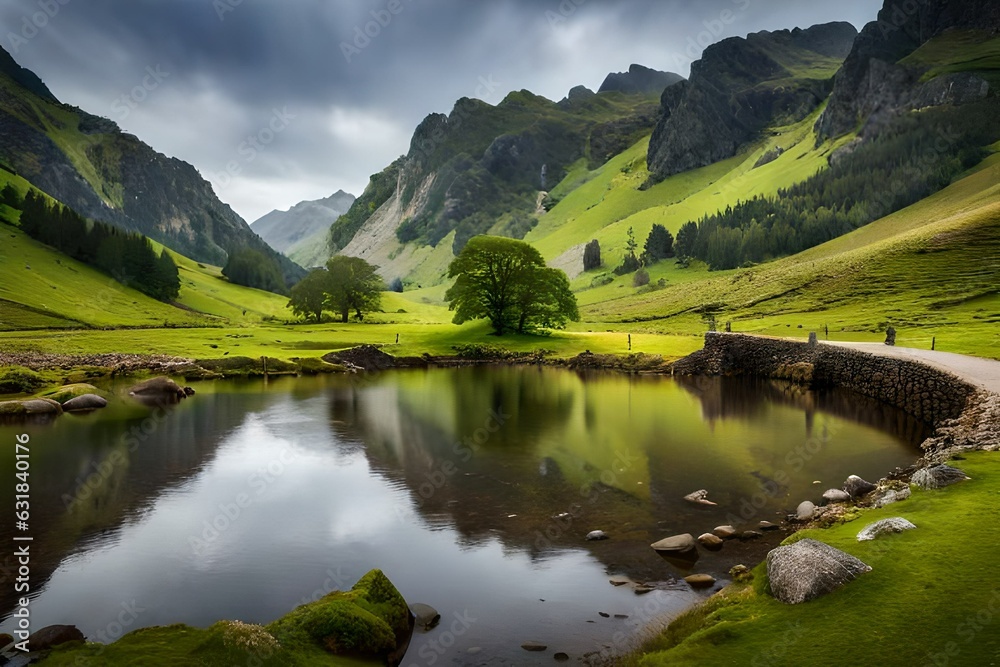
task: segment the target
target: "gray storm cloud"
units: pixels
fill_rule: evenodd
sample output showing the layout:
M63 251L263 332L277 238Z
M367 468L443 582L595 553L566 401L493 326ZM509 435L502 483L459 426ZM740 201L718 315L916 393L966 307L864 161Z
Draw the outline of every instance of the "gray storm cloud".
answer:
M22 65L36 72L60 100L114 120L161 152L193 163L215 186L219 196L250 222L269 211L344 189L359 194L373 174L406 151L413 128L430 112L447 112L458 97L479 97L496 104L511 90L527 89L558 101L577 83L596 89L607 74L637 63L686 75L691 62L709 42L758 30L800 27L842 19L860 27L876 16L881 0L812 1L722 0L679 1L505 0L9 0L0 7L0 42Z

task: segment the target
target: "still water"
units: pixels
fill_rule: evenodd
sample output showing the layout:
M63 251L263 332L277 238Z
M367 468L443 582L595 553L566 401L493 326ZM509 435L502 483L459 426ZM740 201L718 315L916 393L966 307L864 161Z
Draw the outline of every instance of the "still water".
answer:
M32 437L33 627L74 623L92 640L109 641L139 627L176 623L206 626L221 618L266 623L331 590L348 588L371 567L382 568L408 601L433 605L444 619L435 631L415 634L404 664L550 664L553 651L565 651L576 661L625 650L707 593L691 591L647 545L677 532L699 534L725 522L752 529L761 519L776 520L853 474L875 479L915 459L924 428L893 409L841 392L803 392L779 383L750 380L643 378L536 368L471 368L391 372L364 378L334 377L200 385L198 395L162 414L121 399L104 411L83 417L67 415L48 425L0 426L5 478L12 478L14 435L26 431ZM705 554L693 569L723 578L733 564L759 560L761 546L730 541L720 554ZM12 586L0 591L0 633L11 629ZM659 584L653 592L637 596L632 585L612 586L611 577ZM706 488L717 507L691 506L682 496ZM550 646L546 654L527 654L519 646L530 639ZM592 530L605 530L611 539L589 543L584 537ZM4 521L0 541L10 545L12 527ZM14 500L4 488L4 507Z

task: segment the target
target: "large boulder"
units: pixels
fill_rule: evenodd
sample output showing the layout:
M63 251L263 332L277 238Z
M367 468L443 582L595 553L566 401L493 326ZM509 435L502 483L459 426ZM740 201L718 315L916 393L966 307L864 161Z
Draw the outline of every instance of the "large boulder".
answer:
M441 617L438 611L431 606L421 603L413 603L409 608L415 619L416 626L426 631L428 631L435 627L440 621Z
M70 412L87 411L105 408L108 404L106 399L95 394L86 394L70 399L63 404L63 411Z
M72 399L89 394L95 394L99 396L100 392L94 385L83 383L69 384L48 392L42 393L40 397L51 399L63 405Z
M788 604L796 604L808 601L826 594L853 580L859 575L871 571L870 567L858 559L827 544L811 539L804 539L791 545L779 547L768 553L766 560L771 594L777 599Z
M877 486L855 475L850 475L844 483L843 490L853 498L859 498L868 494L876 490Z
M53 625L42 628L30 635L28 639L28 647L30 651L34 652L47 650L60 645L75 641L84 641L85 637L81 631L75 626L69 625Z
M963 471L943 464L939 464L931 467L919 470L911 477L911 482L921 488L926 490L942 488L956 483L970 479Z
M137 384L129 389L129 394L141 399L156 400L161 400L165 399L174 402L186 398L186 395L182 387L177 384L174 380L166 377L155 377Z
M14 418L18 417L39 416L57 416L63 412L62 406L58 403L49 399L39 398L34 399L8 401L0 402L0 416L10 417Z
M906 519L899 517L894 517L881 520L870 524L863 529L857 536L857 541L870 541L886 534L900 533L906 530L911 530L917 527Z

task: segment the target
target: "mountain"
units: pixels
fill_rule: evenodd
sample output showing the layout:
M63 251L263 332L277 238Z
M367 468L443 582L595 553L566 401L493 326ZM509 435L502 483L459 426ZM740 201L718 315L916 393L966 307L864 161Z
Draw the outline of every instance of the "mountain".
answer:
M832 88L831 80L852 48L857 32L851 24L840 22L814 26L810 28L749 34L746 38L729 38L706 48L701 59L692 64L690 79L665 89L661 98L661 114L650 143L648 163L654 182L672 175L711 164L735 156L741 147L757 138L769 126L793 123L807 116L826 99Z
M496 106L475 99L461 98L449 114L431 114L416 128L407 154L373 177L367 189L348 212L330 228L329 252L362 257L378 265L386 279L410 276L419 281L418 267L428 264L428 280L439 281L444 265L471 237L484 233L523 238L555 201L546 195L571 172L596 168L649 134L658 117L657 93L592 92L580 86L558 103L523 90L511 93ZM680 80L676 75L664 75L670 80Z
M278 261L287 282L295 282L305 274L301 268L269 248L230 207L218 199L209 183L188 163L160 154L134 136L121 131L115 123L59 102L33 73L16 65L10 55L0 50L0 165L86 217L145 234L202 263L224 265L229 254L244 247L256 250Z
M828 107L817 124L819 140L842 135L862 127L861 136L868 135L890 117L903 111L950 104L962 104L983 98L1000 83L996 75L996 66L1000 59L997 32L1000 21L1000 4L993 0L923 0L917 3L906 0L887 0L876 20L863 29L837 75Z
M309 253L315 246L321 250L325 249L327 235L332 224L349 210L356 200L355 196L341 190L329 197L313 201L305 201L297 204L287 211L272 211L251 224L251 229L275 250L293 259L296 253Z
M681 76L674 73L657 71L637 64L630 65L629 72L619 73L612 73L608 75L600 88L598 93L615 92L620 92L628 94L660 94L668 87L683 80Z

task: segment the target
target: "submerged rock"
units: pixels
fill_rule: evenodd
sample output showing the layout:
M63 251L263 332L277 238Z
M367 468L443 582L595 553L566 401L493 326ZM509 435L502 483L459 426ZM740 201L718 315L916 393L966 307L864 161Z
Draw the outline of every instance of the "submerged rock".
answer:
M970 479L963 471L943 464L939 464L931 467L919 470L912 476L911 482L921 488L927 490L942 488L956 483Z
M724 543L723 539L711 533L706 533L701 535L697 538L699 543L705 548L716 552L722 548Z
M734 538L738 535L736 528L730 525L723 525L715 528L712 532L715 535L723 539L730 539Z
M548 646L539 642L535 641L528 641L521 644L522 649L531 652L543 652L547 650Z
M426 631L431 629L437 625L440 621L441 617L437 610L428 605L420 603L415 603L408 606L415 619L416 626Z
M159 400L157 399L166 399L174 401L181 399L186 398L184 390L172 379L165 377L155 377L135 385L129 389L129 394L138 398Z
M708 499L708 491L703 489L691 493L685 496L684 500L690 503L695 504L709 506L715 506L718 504L709 500Z
M716 583L716 579L710 575L706 574L693 574L684 578L685 582L694 588L707 588L712 586Z
M906 519L899 517L894 517L881 520L868 525L857 536L857 541L870 541L887 534L900 533L906 530L911 530L917 527Z
M108 401L102 397L94 394L85 394L66 401L63 405L63 410L67 412L87 411L105 408L108 404Z
M869 566L853 556L824 543L811 539L804 539L791 545L779 547L768 553L766 560L771 594L777 599L788 604L798 604L826 594L853 580L859 575L872 570Z

